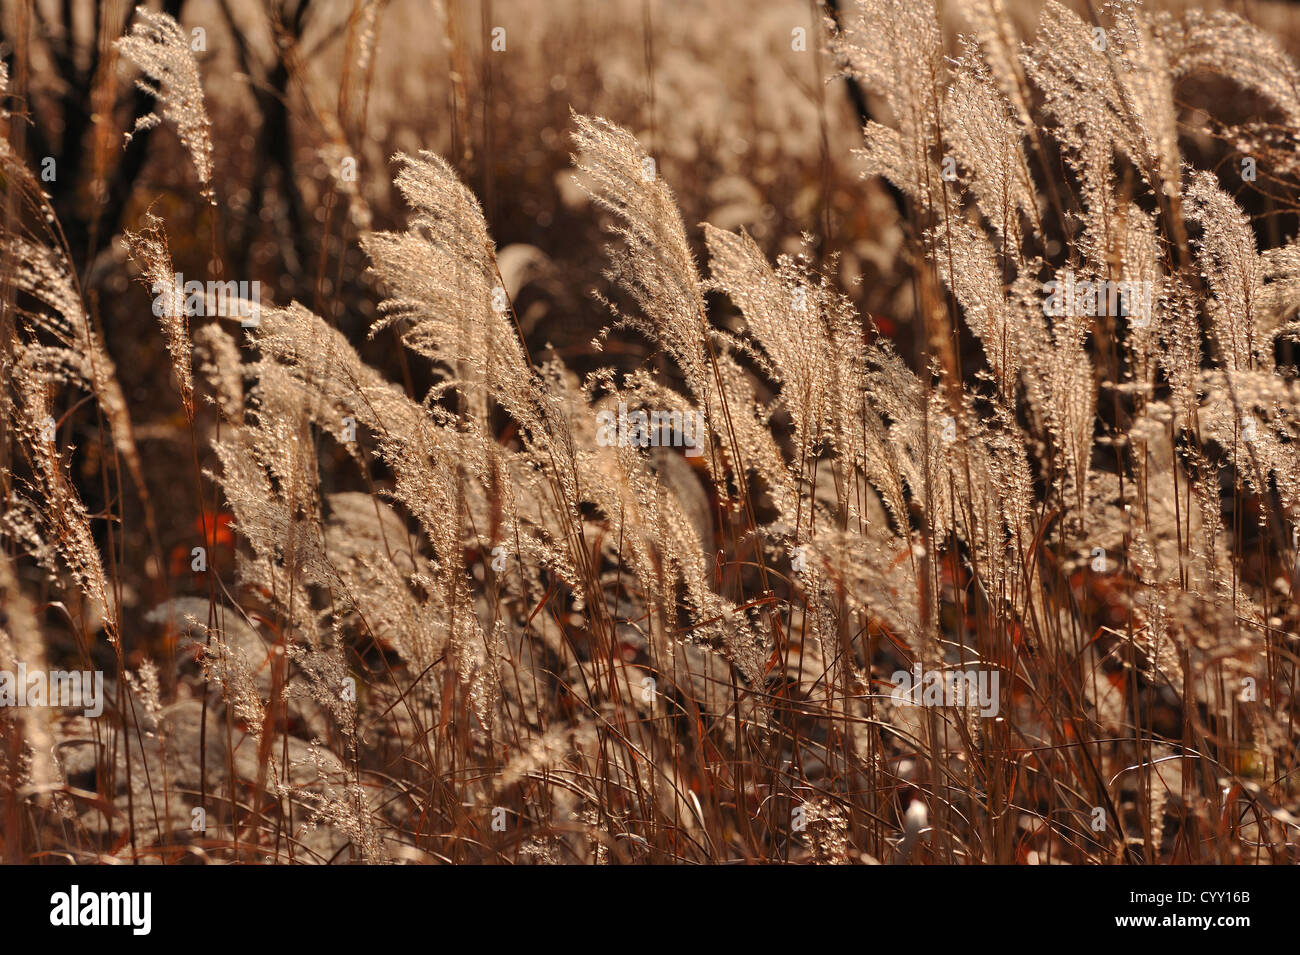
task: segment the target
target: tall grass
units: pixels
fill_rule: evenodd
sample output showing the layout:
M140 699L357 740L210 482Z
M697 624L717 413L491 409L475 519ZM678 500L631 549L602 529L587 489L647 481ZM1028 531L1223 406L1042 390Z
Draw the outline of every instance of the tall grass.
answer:
M1275 41L1232 13L1157 13L1124 1L1081 16L1050 1L1028 43L996 0L957 3L973 34L949 41L930 0L861 0L830 35L830 53L877 113L863 131L862 172L891 182L907 215L898 266L911 303L913 354L903 354L853 302L813 240L771 261L747 230L687 226L653 157L619 124L577 112L570 118L575 172L611 238L601 300L612 316L580 374L553 350L531 351L481 204L450 162L430 152L393 157L408 224L360 238L379 299L371 336L392 335L434 382L418 395L363 360L326 305L263 301L254 325L174 289L166 221L150 213L124 240L155 307L192 447L170 483L198 503L198 545L163 582L161 547L125 548L126 495L146 486L122 391L55 216L23 154L3 141L5 282L0 670L52 666L53 629L75 637L64 663L109 669L110 703L101 721L49 709L0 709L4 842L10 859L329 862L1287 863L1297 861L1297 531L1300 524L1300 392L1294 360L1300 245L1270 236L1244 208L1263 194L1280 220L1295 227L1300 75ZM118 49L150 77L163 122L176 127L204 201L220 206L199 70L176 22L144 11ZM1195 81L1255 97L1259 121L1210 116L1182 99ZM121 607L147 587L151 623L168 639L130 665ZM88 400L108 441L90 469L54 411L79 407ZM639 337L652 356L630 370L604 355ZM99 481L106 509L90 513L78 485ZM923 687L967 690L906 698L903 683L920 673ZM1228 144L1218 166L1201 167L1209 138Z

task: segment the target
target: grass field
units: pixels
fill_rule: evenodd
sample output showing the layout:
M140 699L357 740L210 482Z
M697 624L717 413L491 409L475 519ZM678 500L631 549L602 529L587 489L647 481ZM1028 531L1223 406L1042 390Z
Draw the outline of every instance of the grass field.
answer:
M153 6L4 0L0 44L0 834L6 863L371 863L1292 864L1300 861L1300 376L1300 5L955 0L501 2L497 0L166 0Z

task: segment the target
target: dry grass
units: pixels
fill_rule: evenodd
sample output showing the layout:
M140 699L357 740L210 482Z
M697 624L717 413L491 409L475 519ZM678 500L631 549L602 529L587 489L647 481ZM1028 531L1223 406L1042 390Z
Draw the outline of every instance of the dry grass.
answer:
M575 363L516 308L520 283L456 157L403 153L393 157L406 225L374 230L362 188L336 174L325 222L350 210L375 298L371 340L400 342L404 383L363 357L329 296L322 254L312 307L263 291L256 325L217 312L212 292L173 294L167 215L142 214L124 244L154 304L182 436L164 474L147 473L123 388L57 213L13 135L0 143L4 182L0 669L106 669L106 712L96 720L51 707L0 709L0 783L7 859L328 862L1296 863L1300 812L1297 705L1300 386L1295 365L1300 248L1283 230L1296 228L1300 73L1274 38L1231 13L1160 12L1122 1L1082 16L1050 1L1024 44L999 0L961 0L959 41L927 0L862 0L844 12L822 55L870 97L860 170L891 182L905 217L873 223L896 231L894 317L862 314L832 252L811 236L772 260L749 230L687 225L661 168L628 128L578 111L569 121L577 178L612 238L600 300L612 319ZM199 68L183 30L164 14L142 14L116 50L143 70L162 117L189 154L216 282L250 278L222 273L225 204ZM903 702L896 682L913 671L971 675L968 693ZM331 165L356 154L344 96L320 123ZM349 69L366 76L377 37L370 12L348 20ZM156 512L185 508L199 520L168 566ZM1251 99L1251 117L1214 114L1223 89ZM1079 293L1054 309L1044 284L1056 279ZM1086 297L1087 283L1114 283L1128 298Z

